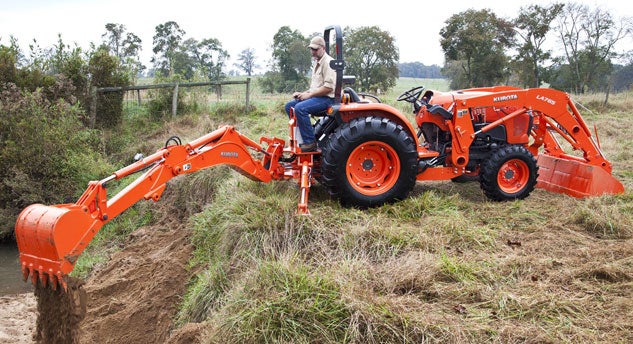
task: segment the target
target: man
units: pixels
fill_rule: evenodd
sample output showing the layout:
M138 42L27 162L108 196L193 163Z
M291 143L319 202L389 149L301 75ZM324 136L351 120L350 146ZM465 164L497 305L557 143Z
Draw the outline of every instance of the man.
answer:
M311 50L311 53L316 62L315 67L312 72L310 89L305 92L293 92L293 99L286 103L285 108L288 115L290 114L290 109L294 107L297 123L303 142L300 146L301 151L306 152L317 151L317 146L314 132L309 115L325 110L334 103L336 76L336 72L330 66L330 61L334 59L325 52L325 42L323 38L319 36L315 36L308 46Z

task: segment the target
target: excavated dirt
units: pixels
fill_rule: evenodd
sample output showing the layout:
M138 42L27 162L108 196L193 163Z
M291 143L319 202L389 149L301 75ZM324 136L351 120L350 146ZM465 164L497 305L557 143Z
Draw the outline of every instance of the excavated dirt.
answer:
M36 330L34 334L34 340L39 343L61 344L68 343L74 344L79 343L78 331L81 320L85 317L86 311L86 302L85 293L83 289L83 281L71 278L67 279L67 292L44 287L37 287L34 292L37 300L37 310L38 314Z
M186 266L193 249L187 239L188 231L164 224L156 227L144 227L131 234L128 244L120 251L112 255L107 266L96 272L84 282L83 288L87 297L85 314L82 313L78 297L45 288L37 288L33 294L25 294L1 298L2 318L0 336L0 343L44 343L48 344L67 343L153 343L185 344L197 342L201 327L191 324L174 330L173 320L191 273ZM71 280L69 286L77 291L82 281Z
M179 229L143 227L131 235L131 243L122 250L113 255L107 267L93 275L86 283L85 288L88 297L86 318L80 323L79 336L79 343L162 343L167 341L173 328L173 321L178 303L184 292L190 274L186 267L193 249L187 240L187 232Z

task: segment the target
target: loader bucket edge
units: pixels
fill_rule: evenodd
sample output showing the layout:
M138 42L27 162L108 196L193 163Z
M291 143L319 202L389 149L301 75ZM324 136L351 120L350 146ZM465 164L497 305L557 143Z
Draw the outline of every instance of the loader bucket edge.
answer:
M566 194L578 198L606 195L615 195L624 193L624 187L622 183L602 168L578 161L574 161L541 154L538 157L537 162L539 166L539 176L537 180L537 187L553 192Z

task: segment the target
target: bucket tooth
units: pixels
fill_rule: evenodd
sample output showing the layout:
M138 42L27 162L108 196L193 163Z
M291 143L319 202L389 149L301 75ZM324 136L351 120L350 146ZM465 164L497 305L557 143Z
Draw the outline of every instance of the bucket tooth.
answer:
M41 270L39 270L38 274L39 278L39 282L42 287L46 288L48 285L48 278L46 273Z
M30 274L30 270L26 263L23 263L22 266L22 270L23 280L25 283L28 279Z
M49 284L51 288L53 291L57 291L58 287L58 281L57 276L56 276L52 274L50 275L49 276Z
M39 273L38 270L33 269L31 272L30 277L31 275L31 281L34 286L37 286L39 275L38 277Z

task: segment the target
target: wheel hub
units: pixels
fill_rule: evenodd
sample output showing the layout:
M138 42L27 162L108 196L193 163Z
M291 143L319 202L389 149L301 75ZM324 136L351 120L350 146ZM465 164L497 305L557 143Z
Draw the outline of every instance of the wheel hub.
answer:
M372 160L370 159L365 159L362 164L362 168L367 171L372 169L374 166L374 164Z
M396 182L400 173L400 167L397 154L393 148L384 142L378 141L368 141L355 148L350 154L347 162L346 173L350 184L359 192L365 195L378 195L390 189Z

